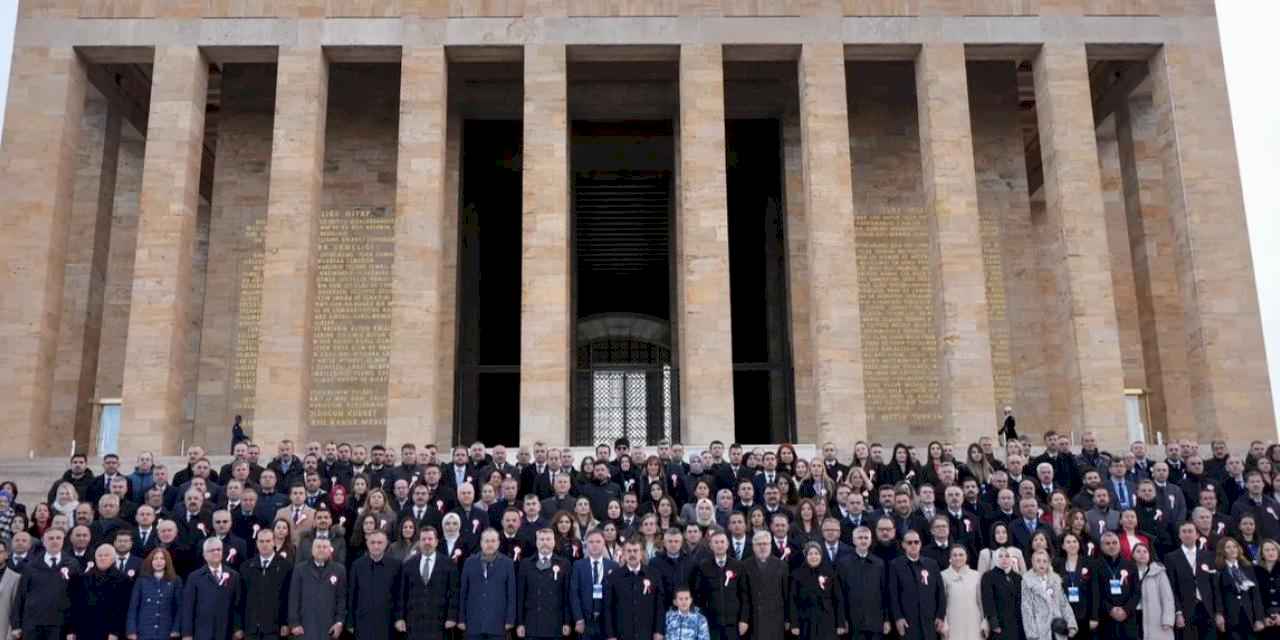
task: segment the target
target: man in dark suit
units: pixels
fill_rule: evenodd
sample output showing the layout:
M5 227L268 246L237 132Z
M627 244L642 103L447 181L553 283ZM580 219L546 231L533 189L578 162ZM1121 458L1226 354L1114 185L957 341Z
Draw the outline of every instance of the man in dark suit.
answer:
M181 637L185 640L229 640L233 634L242 631L241 584L238 573L222 564L223 544L216 538L208 538L202 542L202 554L206 565L192 573L183 585L183 604L180 616Z
M891 613L898 635L904 640L935 640L940 637L946 614L946 599L941 580L941 574L936 562L921 555L921 537L917 531L908 531L903 537L902 546L904 554L892 562L889 567L888 586Z
M1108 489L1113 507L1120 511L1133 507L1136 501L1136 484L1131 480L1127 478L1127 471L1123 459L1117 458L1110 461L1108 477L1103 481L1103 485Z
M84 570L63 548L65 536L60 529L48 528L42 536L44 552L26 560L10 612L11 628L19 633L14 637L23 640L61 640L76 632L76 622L70 614L74 598L80 588L81 575Z
M624 564L608 573L603 590L604 598L603 637L618 640L652 640L656 634L666 633L664 619L667 597L662 593L660 582L650 569L642 564L644 552L637 539L633 539L624 544Z
M1020 512L1020 517L1009 523L1009 530L1014 542L1022 551L1025 557L1030 557L1030 541L1037 531L1045 531L1051 535L1053 530L1039 520L1039 507L1037 501L1033 498L1028 497L1021 500L1019 504Z
M840 522L835 517L827 517L821 525L822 539L820 543L823 549L824 561L834 567L840 559L852 553L852 548L840 541L842 530Z
M385 556L388 544L386 532L377 529L365 537L368 552L353 563L350 573L348 594L349 630L354 637L360 640L390 640L395 637L393 625L400 615L396 608L398 601L396 593L401 581L400 575L402 568L399 560Z
M585 556L574 563L571 579L569 603L576 633L587 640L602 640L604 636L604 625L605 585L607 578L618 566L616 562L605 556L605 545L603 534L597 529L588 533L585 543Z
M347 578L345 567L333 559L333 542L326 538L316 538L312 543L310 561L298 561L294 568L289 589L288 622L293 636L299 637L303 640L325 640L338 638L342 631L347 612L346 588Z
M452 454L452 462L442 468L441 482L455 491L463 484L469 483L473 485L478 484L477 469L471 464L467 447L455 447Z
M549 467L547 463L547 452L545 446L537 443L534 448L534 461L522 469L519 480L519 496L522 497L531 493L535 493L536 487L544 481L547 488L547 495L540 495L539 499L550 496L551 479Z
M752 556L743 562L750 605L750 617L747 621L753 638L766 639L780 639L784 637L790 569L792 565L779 557L775 535L760 531L752 537ZM797 547L788 557L799 557L803 554Z
M695 602L707 618L712 640L736 640L747 633L752 615L749 580L744 574L742 563L730 556L728 537L722 532L716 532L711 536L710 543L712 557L703 560L695 570L691 583Z
M243 630L249 640L271 640L288 635L287 615L288 589L291 578L292 566L287 559L277 557L274 546L274 536L270 529L260 529L255 536L257 556L241 566L244 594Z
M138 507L135 516L136 526L132 528L133 549L132 554L140 558L145 558L158 543L158 533L156 529L156 514L154 508L145 504Z
M1215 627L1216 604L1218 597L1214 552L1200 547L1198 531L1193 523L1185 522L1178 527L1180 546L1165 556L1164 563L1167 569L1174 597L1175 625L1180 640L1196 640L1200 638L1212 638Z
M1100 539L1102 552L1095 574L1095 591L1098 595L1097 611L1100 622L1096 638L1138 638L1139 634L1135 616L1141 596L1141 590L1136 565L1130 560L1125 560L1120 554L1120 541L1114 532L1105 532Z
M459 595L459 626L470 640L499 640L516 625L516 579L513 561L498 552L499 546L498 533L490 528L481 534L480 553L467 559L462 572Z
M419 532L417 551L406 560L402 568L397 609L399 617L395 623L396 630L407 634L408 640L443 640L457 624L459 617L459 570L437 551L437 531L428 527Z
M131 584L141 571L142 558L132 555L132 551L134 544L132 533L129 529L121 529L116 531L111 543L116 554L115 567L129 579Z
M887 581L884 561L871 553L872 535L869 529L863 525L853 532L854 552L838 559L835 568L842 592L846 618L852 640L871 640L879 638L890 630L887 612L887 599L884 595L887 587Z
M536 553L521 561L517 575L516 618L517 622L517 635L522 638L551 640L569 635L572 616L569 603L570 563L568 559L554 555L555 539L552 529L544 528L536 532Z

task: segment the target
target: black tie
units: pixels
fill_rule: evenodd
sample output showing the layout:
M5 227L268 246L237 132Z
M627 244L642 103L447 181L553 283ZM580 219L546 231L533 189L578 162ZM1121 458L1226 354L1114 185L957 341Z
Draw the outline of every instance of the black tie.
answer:
M592 581L593 585L600 583L600 560L595 560L597 561L593 561L592 568Z

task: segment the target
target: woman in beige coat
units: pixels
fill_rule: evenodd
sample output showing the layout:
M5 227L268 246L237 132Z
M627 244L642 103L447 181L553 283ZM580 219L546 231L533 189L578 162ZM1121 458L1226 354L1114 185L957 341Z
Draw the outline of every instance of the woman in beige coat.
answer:
M968 555L964 546L954 545L949 552L950 567L941 572L947 605L945 620L947 640L982 640L986 635L986 623L981 604L980 589L981 574L968 567Z
M1074 635L1078 628L1074 614L1066 598L1060 577L1051 570L1049 555L1045 550L1037 550L1031 556L1031 569L1022 576L1022 610L1023 624L1027 640L1055 640L1052 630L1052 621L1057 618L1063 618L1069 626L1070 635Z
M1141 596L1139 606L1139 622L1144 640L1174 640L1175 605L1171 585L1165 568L1159 563L1152 561L1150 548L1143 544L1137 544L1132 551L1132 557L1138 569L1138 579L1141 586Z

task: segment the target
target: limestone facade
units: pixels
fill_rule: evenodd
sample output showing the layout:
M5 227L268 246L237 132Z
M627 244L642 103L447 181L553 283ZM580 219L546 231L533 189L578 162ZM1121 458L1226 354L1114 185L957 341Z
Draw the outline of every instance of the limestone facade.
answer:
M119 450L173 453L185 442L223 448L232 416L243 415L255 439L450 442L457 434L455 374L459 325L479 321L459 308L460 208L466 188L464 125L474 120L521 120L521 216L518 421L510 441L569 444L575 399L574 167L570 142L575 120L669 119L674 142L671 323L679 440L737 440L759 416L735 415L733 342L726 119L745 117L726 90L728 64L782 65L791 84L747 90L770 98L749 114L778 122L786 262L792 433L801 442L971 440L994 433L1000 406L1013 405L1026 432L1096 430L1111 447L1128 440L1125 390L1139 391L1148 435L1275 439L1275 424L1212 0L499 0L202 0L121 2L24 0L21 5L0 171L9 209L0 226L0 390L9 401L0 434L13 453L61 454L71 445L94 450L100 401L123 399ZM676 70L670 87L642 83L611 100L574 74L613 62ZM1099 68L1118 64L1144 77L1117 100ZM146 92L112 81L124 64L145 68Z

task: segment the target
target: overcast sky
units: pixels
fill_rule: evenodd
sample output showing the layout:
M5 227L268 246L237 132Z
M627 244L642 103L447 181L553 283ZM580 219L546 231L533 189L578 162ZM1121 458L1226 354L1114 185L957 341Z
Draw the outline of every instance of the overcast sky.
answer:
M1269 366L1273 388L1280 391L1280 249L1280 170L1280 85L1265 78L1274 78L1274 59L1275 25L1280 24L1280 2L1252 0L1217 0L1220 26L1254 262L1256 280L1261 303ZM17 0L0 0L0 125L4 117ZM1274 401L1280 416L1280 392L1273 392Z

